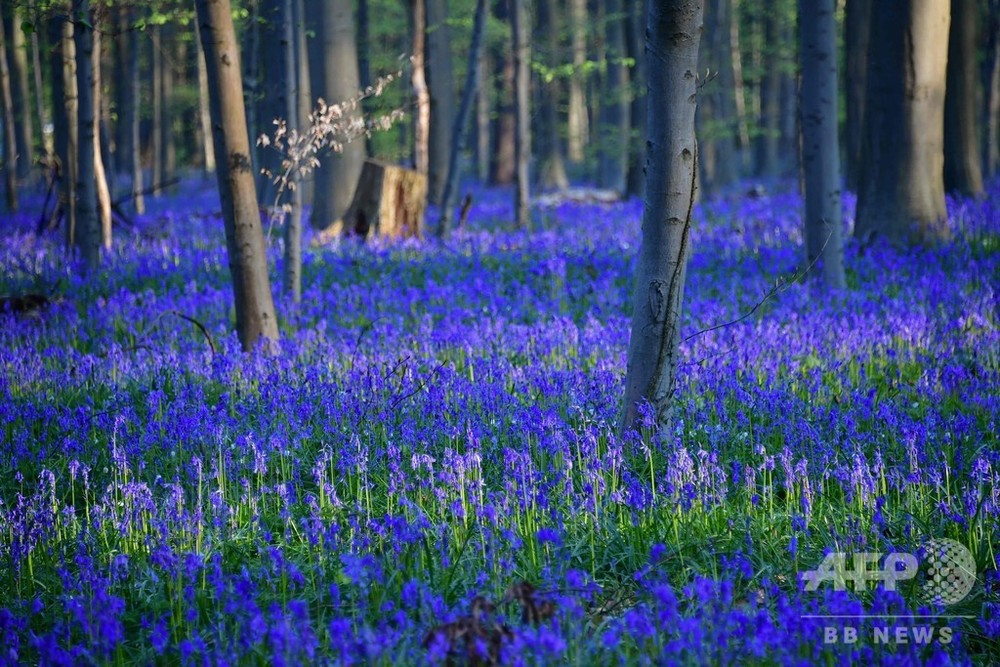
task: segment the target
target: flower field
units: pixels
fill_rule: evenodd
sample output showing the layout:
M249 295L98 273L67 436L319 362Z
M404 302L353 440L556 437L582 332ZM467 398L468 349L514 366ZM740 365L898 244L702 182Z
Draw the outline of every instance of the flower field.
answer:
M631 274L639 237L640 202L537 209L534 233L513 231L509 192L477 191L469 227L447 241L333 246L306 252L301 306L278 300L282 339L276 351L244 356L235 337L224 235L213 190L190 182L179 197L154 201L139 230L122 230L100 273L84 278L66 259L55 232L37 241L33 232L40 200L19 217L0 218L0 295L45 294L49 303L0 314L0 664L372 664L990 664L1000 651L1000 188L980 202L949 201L954 240L941 248L900 250L881 243L847 247L848 291L828 296L794 275L803 266L799 196L783 193L704 203L699 209L687 290L678 403L673 435L616 433L631 318ZM945 538L964 544L976 562L972 592L947 607L924 598L920 577L882 585L805 588L802 577L831 553L918 553L922 542ZM280 284L280 229L270 233L272 284Z

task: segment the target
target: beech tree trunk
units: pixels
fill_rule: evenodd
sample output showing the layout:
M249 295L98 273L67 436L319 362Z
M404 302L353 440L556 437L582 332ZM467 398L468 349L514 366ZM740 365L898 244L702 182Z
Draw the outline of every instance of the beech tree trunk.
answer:
M358 186L351 203L342 220L318 235L317 239L322 243L344 233L355 234L364 238L375 236L390 238L422 237L425 209L427 198L427 177L413 170L368 159L364 164Z
M871 41L867 79L865 123L862 166L855 235L865 243L876 233L898 243L924 243L947 238L943 161L944 106L950 10L949 3L926 0L879 0L873 4L871 32L880 37Z
M226 232L230 271L234 289L238 335L244 350L249 351L255 348L261 339L277 340L279 334L267 268L264 239L255 191L238 48L229 0L195 0L198 25L205 50L215 151L220 160L216 171Z
M38 125L38 145L43 155L47 156L52 151L47 142L45 130L46 126L46 112L44 104L44 89L42 69L40 41L40 30L42 23L42 16L36 11L35 0L28 0L28 14L36 28L31 32L30 41L30 47L34 88L35 118Z
M779 26L779 19L775 11L765 11L763 19L764 38L762 60L764 64L761 82L760 100L761 108L761 133L756 142L756 172L758 176L769 179L777 178L781 171L779 155L779 146L781 134L781 92L780 51L778 46Z
M989 0L986 19L987 25L986 54L983 63L983 122L984 130L983 153L983 169L985 177L991 178L997 174L1000 169L1000 0Z
M604 81L601 110L601 128L599 182L605 188L624 193L629 141L629 109L628 74L623 62L626 55L623 5L622 0L605 0L605 30L606 70Z
M514 209L517 226L522 229L529 229L531 225L530 206L530 181L529 164L532 152L531 145L530 98L530 69L531 55L529 37L528 14L524 0L511 0L511 12L514 61L514 101L516 122L515 153L516 176Z
M6 199L7 210L15 213L18 209L17 176L18 158L14 108L11 89L10 70L7 56L5 28L0 20L0 94L2 98L4 125L4 163Z
M130 30L127 37L130 57L127 70L127 80L125 84L131 93L131 112L128 119L130 136L130 149L127 162L131 178L131 186L132 196L130 201L134 212L141 215L145 212L144 172L142 158L142 148L140 106L142 80L140 76L139 65L139 41L135 30ZM130 20L135 16L130 13Z
M502 46L493 50L491 60L496 70L493 77L495 87L493 96L497 106L494 112L494 119L492 135L492 155L489 180L491 185L505 185L514 182L516 169L515 159L516 125L514 98L515 61L512 49ZM495 7L495 17L500 21L510 21L509 0L497 0Z
M172 184L177 178L177 151L174 128L174 106L176 78L174 70L176 54L175 26L169 22L160 30L160 83L162 87L161 100L162 111L161 122L157 129L160 135L160 175L161 181L156 182L157 186L163 184L168 192L176 192L176 186Z
M644 192L645 179L644 170L646 155L644 138L646 134L646 114L647 104L645 86L646 79L644 41L644 24L649 0L629 0L626 27L626 39L630 58L633 62L630 107L629 152L625 194L631 197L641 197Z
M164 179L163 166L165 162L163 157L164 149L163 141L165 134L162 129L166 120L164 111L163 62L162 28L154 25L150 30L152 85L152 122L150 146L152 194L159 195Z
M92 47L91 78L92 82L94 159L94 175L98 207L97 207L101 240L101 244L105 249L110 249L112 244L112 200L102 150L101 116L102 106L101 45L102 41L100 33L92 31Z
M568 9L570 20L571 48L573 70L569 82L568 113L568 139L567 156L572 163L581 163L585 157L585 150L590 131L585 91L585 69L587 58L587 50L586 29L588 17L586 0L570 0Z
M648 89L648 127L647 178L641 243L635 277L633 312L623 408L620 423L622 432L642 427L640 409L647 401L651 406L657 430L665 433L669 429L676 390L681 318L687 264L691 251L692 211L696 194L697 148L695 125L699 41L701 37L703 9L702 0L658 0L649 4L646 38Z
M296 0L282 0L281 9L281 26L282 62L284 69L282 99L285 109L285 116L289 131L300 129L298 90L300 67L298 60L301 49L297 39L301 32L296 29L300 19ZM284 272L283 291L295 303L301 302L302 284L302 193L298 178L293 174L289 186L288 197L289 209L286 215L284 231Z
M349 0L325 0L322 4L323 87L317 94L330 104L342 103L356 96L360 87L353 13L353 1ZM320 157L320 164L315 173L316 183L311 223L314 228L325 228L342 217L352 199L365 158L364 141L360 139L345 143L341 153L329 153Z
M982 171L980 162L979 125L979 110L975 102L978 93L977 60L978 27L980 19L978 2L974 0L953 0L948 53L944 128L944 183L947 191L955 192L967 197L981 197L984 192Z
M489 77L489 65L486 50L482 49L476 66L479 70L479 85L477 89L476 104L476 153L477 179L484 184L489 178L491 137L490 132L491 96L492 86L488 85Z
M202 150L203 157L202 161L203 171L206 176L215 172L216 166L216 161L212 136L211 120L206 63L204 50L202 45L200 31L196 29L193 34L196 47L196 62L198 85L198 114L201 140L199 144Z
M14 115L17 159L17 177L22 180L30 179L34 156L33 122L32 117L28 62L28 54L25 37L21 25L23 18L23 10L13 6L9 11L8 37L7 46L9 56L10 80Z
M446 23L447 13L445 0L426 0L427 81L430 101L430 118L428 184L429 202L440 205L447 175L448 163L452 142L452 128L455 112L455 101L451 55L450 31Z
M843 261L841 185L838 128L838 91L836 37L835 0L799 0L799 20L801 79L799 96L802 155L805 191L804 227L806 244L807 264L815 267L813 273L822 275L828 289L842 289L846 286Z
M76 219L77 224L76 237L86 269L93 271L99 266L102 236L98 213L96 174L96 152L97 139L95 135L96 122L95 103L93 92L93 18L91 14L89 0L73 0L73 16L77 18L74 28L74 39L76 50L76 69L78 102L77 121L79 143L77 150Z
M845 15L844 37L845 43L846 75L845 79L846 107L845 143L846 147L846 179L848 189L857 192L860 185L860 180L864 123L868 54L870 42L872 0L847 0Z
M543 189L565 188L569 185L562 154L559 119L559 105L561 101L561 79L557 76L543 76L538 79L541 89L539 153L538 185ZM540 38L546 67L551 71L559 66L559 55L557 51L559 40L559 27L556 21L555 7L549 2L539 2L537 6L538 17L537 32Z
M430 101L426 76L426 7L425 0L410 0L410 6L412 26L412 59L411 82L415 98L414 121L414 166L417 171L424 174L428 173L430 122Z

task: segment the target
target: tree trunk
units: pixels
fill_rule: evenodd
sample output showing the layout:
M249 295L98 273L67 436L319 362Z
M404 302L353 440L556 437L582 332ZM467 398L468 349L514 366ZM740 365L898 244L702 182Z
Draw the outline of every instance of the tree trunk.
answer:
M426 0L427 81L430 101L430 119L428 185L429 202L440 205L447 174L447 168L452 139L451 134L455 111L453 76L451 57L450 31L446 23L447 11L444 0Z
M480 69L476 101L476 153L477 177L480 183L486 183L489 177L490 159L490 130L491 96L492 87L488 85L489 79L489 62L484 48L476 65Z
M164 178L163 167L165 161L163 157L164 148L163 141L165 136L161 129L165 121L163 76L164 67L163 62L163 52L162 27L154 25L150 30L152 85L152 126L150 143L152 194L159 195Z
M515 130L515 147L516 183L514 208L517 227L528 230L531 226L530 205L530 185L529 162L531 157L530 92L530 69L531 55L529 37L528 14L524 0L511 0L511 11L514 64L514 82Z
M412 28L412 59L411 82L415 98L414 127L414 164L416 171L426 174L428 170L430 122L430 101L426 77L426 0L410 0Z
M947 63L947 79L945 105L944 170L944 184L947 191L956 192L967 197L981 197L984 192L979 143L979 115L976 103L978 80L976 71L979 16L979 8L977 0L952 0L952 12Z
M162 89L161 99L162 109L161 123L157 129L160 135L161 158L160 176L162 180L157 183L170 184L175 181L177 170L177 156L174 125L175 74L174 70L175 58L176 33L173 24L169 22L162 27L160 33L161 67L160 82ZM177 189L174 185L167 185L166 189L172 193Z
M38 132L39 146L43 155L47 155L51 150L47 143L45 130L46 126L46 116L44 102L44 85L43 80L39 31L42 21L40 13L35 10L34 0L28 0L28 7L29 15L34 24L36 29L31 32L30 41L34 89L35 117L39 128Z
M90 12L90 0L73 0L73 16L77 18L74 28L78 104L77 115L78 138L76 200L77 218L76 239L87 269L93 271L99 266L102 236L98 213L97 187L95 164L97 139L95 135L96 119L93 89L93 18Z
M6 203L8 211L12 213L18 211L17 173L17 144L14 108L11 89L10 72L7 55L5 28L0 20L0 96L2 96L4 127L3 143L5 160L4 160Z
M781 173L779 154L779 146L781 134L781 89L782 77L780 69L781 58L778 45L779 29L779 19L776 11L764 11L764 39L762 60L764 64L761 82L761 133L757 140L756 155L756 171L758 176L768 179L776 179Z
M642 426L641 407L646 401L651 404L657 430L668 433L674 403L680 339L681 315L692 224L692 212L696 192L697 150L695 122L699 41L701 36L703 8L701 0L662 0L650 3L646 35L648 63L648 166L641 244L635 277L633 312L623 408L620 423L623 433Z
M208 85L205 55L201 40L200 31L195 29L196 61L198 85L198 113L201 138L200 145L203 151L203 157L202 162L203 172L207 177L216 171L216 161L212 133Z
M102 109L101 34L96 31L92 31L92 60L91 64L92 80L94 173L101 244L105 249L110 249L112 244L112 200L102 153L101 113Z
M844 31L846 70L845 84L846 96L846 124L845 128L846 160L846 177L848 189L858 193L860 182L863 137L865 133L864 120L868 53L870 47L872 0L847 0Z
M943 164L944 103L950 14L948 3L925 0L897 0L893 2L874 2L872 16L872 34L881 36L870 44L862 170L855 235L865 242L877 233L895 242L927 242L947 238Z
M17 177L22 180L30 179L34 150L33 127L29 79L28 56L25 37L21 25L23 18L22 10L12 7L9 16L10 21L8 31L8 51L13 109L15 121L16 150L18 158L17 163Z
M802 161L805 189L804 227L806 243L807 265L814 266L817 275L820 259L825 283L828 288L839 290L845 287L843 260L840 163L838 129L838 90L836 37L835 0L799 0L800 55L802 66L799 98L802 138Z
M705 13L705 48L702 53L702 72L709 70L718 76L705 87L706 99L698 114L700 145L702 153L703 187L706 192L715 192L733 185L739 178L738 163L735 146L735 130L737 123L734 96L735 80L732 63L730 25L731 0L709 0Z
M351 203L342 220L321 233L317 238L322 243L344 233L355 234L364 238L375 236L387 238L420 238L422 234L427 196L427 177L417 171L368 159L364 164L359 182Z
M259 125L251 128L251 144L256 147L260 135L273 136L276 129L275 120L281 118L288 120L285 94L287 85L284 46L284 19L283 12L285 0L260 0L259 29L261 33L261 48L259 68L261 95L257 102ZM257 188L260 205L265 208L275 206L278 187L273 180L281 169L281 156L279 152L267 147L257 147L255 167L259 175Z
M989 0L988 4L986 52L983 67L983 82L984 90L983 103L984 131L983 154L983 165L984 175L988 178L994 177L1000 170L1000 0Z
M76 81L76 58L73 37L73 25L66 15L58 15L50 20L50 36L55 46L52 52L53 108L55 153L58 159L58 170L60 181L60 205L64 221L64 238L66 249L70 252L76 243L76 191L78 134L77 117L78 99Z
M569 0L570 29L571 33L572 74L569 80L568 115L568 135L567 158L574 163L581 163L585 158L585 150L589 133L589 125L585 91L587 52L586 28L588 19L586 0Z
M324 89L318 92L329 104L339 104L356 96L360 85L357 61L357 53L351 0L325 0L322 5L322 24L321 29L324 53ZM351 201L365 158L363 141L353 141L344 144L342 153L330 153L320 157L321 163L315 173L316 183L315 198L311 222L314 228L325 228L342 217Z
M135 30L130 30L128 34L129 52L131 56L128 66L127 75L127 85L131 93L131 100L132 109L129 121L129 131L131 135L128 163L131 176L131 184L132 196L130 201L134 212L141 215L145 212L144 172L142 158L141 119L140 114L141 85L142 81L140 74L139 61L139 40ZM129 15L134 18L134 13Z
M605 30L606 70L602 100L599 182L602 187L624 193L629 141L629 111L628 74L624 64L626 54L624 25L625 17L622 0L605 0Z
M358 0L358 24L357 28L359 80L361 89L365 90L372 85L370 58L371 47L370 42L370 16L368 0ZM374 117L375 113L372 106L372 99L366 96L361 102L363 114L366 119ZM370 134L366 134L364 138L365 151L366 155L372 155L373 151L372 139Z
M198 25L206 55L215 155L224 157L217 165L216 172L226 232L230 271L234 289L238 335L244 350L253 350L261 339L278 340L278 329L267 269L265 245L258 207L251 158L239 56L229 0L195 0Z
M282 58L284 69L282 99L285 109L286 120L289 131L300 130L298 89L300 68L298 58L301 50L297 38L300 33L297 29L300 19L297 11L296 0L282 0L281 9L281 28ZM284 242L284 271L283 290L286 296L290 296L294 304L301 302L302 284L302 195L297 175L292 173L288 191L289 209L286 215Z
M543 189L566 188L569 184L562 155L559 126L559 106L561 99L561 79L557 76L547 74L541 77L541 99L540 120L538 185ZM543 50L546 69L553 73L560 63L557 48L559 41L559 27L557 23L554 3L548 2L537 3L538 21L537 30Z
M308 127L314 108L314 99L312 93L312 80L310 74L310 60L307 29L308 21L305 11L304 0L293 0L296 19L296 30L295 41L298 51L297 55L298 71L298 119L301 127ZM314 171L304 175L300 175L299 186L301 193L303 208L312 204L313 199Z
M491 60L497 70L492 78L495 86L493 97L497 106L494 113L494 122L492 134L492 155L489 180L491 185L507 185L514 181L516 169L515 160L516 123L513 99L514 95L514 57L511 49L501 47L494 49ZM500 21L510 21L509 0L497 0L494 10L495 17Z
M644 23L649 0L629 0L628 16L626 26L626 38L629 51L628 56L633 61L630 109L630 139L629 159L626 180L626 195L630 197L643 197L645 183L645 166L646 154L644 137L646 136L646 112L647 104L645 86L646 79L644 41Z
M477 0L471 39L469 65L466 72L466 80L459 112L455 119L454 127L452 132L453 140L449 157L448 174L443 193L438 231L440 237L446 237L450 232L452 210L454 207L461 176L460 157L465 141L474 100L480 87L478 63L481 51L486 18L486 0Z

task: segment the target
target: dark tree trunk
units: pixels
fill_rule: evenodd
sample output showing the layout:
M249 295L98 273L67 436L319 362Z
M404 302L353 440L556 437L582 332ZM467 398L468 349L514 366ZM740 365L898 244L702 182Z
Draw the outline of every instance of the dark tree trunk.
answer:
M491 96L492 88L489 84L489 60L483 48L476 66L480 70L479 77L480 84L477 90L476 103L476 152L475 157L477 169L477 179L484 184L489 179L491 138L490 133Z
M158 26L152 26L151 31L151 38L152 100L152 125L150 146L152 193L158 195L164 180L163 167L165 160L163 156L164 150L163 140L165 135L162 130L166 119L163 95L164 91L163 80L163 50L162 29Z
M836 37L835 0L799 0L799 21L801 73L799 100L802 136L802 161L805 189L804 227L807 265L817 267L813 272L819 275L819 260L826 288L839 290L845 287L843 260L840 163L838 129L838 91Z
M42 23L42 18L35 8L35 0L28 0L28 9L29 15L34 24L36 29L31 32L30 43L34 89L35 116L38 126L38 145L42 154L47 155L50 150L46 141L45 130L47 123L44 102L44 88L41 55L40 38L40 30Z
M447 175L448 162L452 139L451 133L454 120L455 106L450 37L450 31L446 23L447 11L444 0L426 0L427 40L427 80L430 102L430 120L428 182L429 202L440 204Z
M368 0L358 0L358 24L357 29L359 80L363 91L372 85L370 58L370 29L369 6ZM375 115L372 106L372 100L366 96L362 101L362 107L365 118L371 118ZM371 136L366 134L364 141L366 155L373 155L373 148Z
M23 17L21 10L12 6L5 15L9 64L15 130L17 161L17 177L22 180L30 179L34 152L33 125L29 79L28 56L25 37L21 25Z
M874 2L872 14L872 34L880 37L871 41L868 69L862 169L855 235L865 242L877 233L896 242L929 242L947 237L943 159L944 106L950 13L948 3L917 0L897 0L893 2Z
M561 79L555 76L541 78L540 130L538 145L538 184L542 189L565 188L569 183L563 159L559 127L559 106L561 99ZM557 49L559 38L559 27L556 20L555 8L551 2L539 2L537 6L538 18L537 31L546 67L551 71L559 66L559 56Z
M629 141L629 110L628 73L623 61L626 55L624 6L622 0L605 0L605 37L606 65L602 101L599 181L602 187L624 193Z
M200 140L199 145L202 150L202 163L204 175L210 175L216 171L216 160L212 135L207 72L204 51L199 30L195 29L194 39L196 48L196 62L198 85L198 114L200 134Z
M988 0L986 21L987 29L986 52L983 64L983 124L984 130L983 153L983 165L984 175L988 178L994 177L1000 170L1000 0Z
M227 240L227 247L236 305L237 331L244 350L254 350L261 338L277 340L279 334L268 275L264 240L256 197L243 92L239 53L229 0L195 0L198 25L205 51L209 86L213 133L216 155L221 157L217 166L217 177Z
M626 35L629 51L628 56L633 61L630 109L630 133L628 170L626 180L626 194L631 197L642 197L644 192L646 151L645 144L647 113L645 57L644 42L644 25L649 0L629 0L629 8L626 26Z
M568 159L574 163L583 162L590 130L586 100L586 81L585 70L587 59L587 13L586 0L569 0L568 5L573 72L569 82L567 129L568 134L567 151Z
M846 160L846 177L848 189L857 192L859 187L864 129L864 121L868 55L870 42L872 0L847 0L844 31L846 70L845 84L846 96L846 124L845 128Z
M779 34L779 18L776 11L764 11L764 39L762 60L764 64L761 82L760 100L761 108L761 133L756 142L756 171L759 176L769 179L777 178L781 171L779 155L779 147L781 135L781 94L782 78L780 66L781 60L778 42Z
M296 11L296 0L282 0L281 9L281 28L282 62L284 70L281 100L285 108L285 117L289 131L298 130L301 126L299 117L298 80L300 69L298 59L300 46L297 42L299 17ZM289 209L286 214L285 225L284 272L283 291L295 303L301 302L302 284L302 194L296 174L291 174L291 179L288 185L288 201Z
M257 102L259 126L250 128L252 145L256 145L261 135L273 136L276 129L274 121L283 118L287 119L287 107L285 103L286 76L284 46L284 21L283 10L285 0L260 0L260 16L261 50L259 68L261 95ZM259 161L254 164L259 175L257 188L260 206L266 208L276 205L277 185L273 182L281 167L281 156L276 150L258 147L256 152Z
M516 124L515 149L516 181L514 209L517 227L528 230L531 226L530 203L530 181L529 164L532 152L531 145L530 100L530 69L531 55L529 37L528 13L524 0L511 0L512 37L514 60L514 101Z
M73 16L78 18L74 26L74 39L76 50L76 68L78 101L77 118L78 135L76 200L77 220L76 239L87 270L96 270L100 263L101 229L99 222L95 166L95 110L93 90L93 18L90 12L89 0L73 0Z
M135 30L129 30L128 35L129 52L131 56L127 70L127 85L131 93L132 112L129 119L130 147L128 162L131 179L132 197L130 201L135 213L140 214L145 213L144 174L142 158L140 105L142 80L140 75L139 60L140 54L138 37Z
M641 243L635 277L632 321L623 407L620 423L622 432L641 427L640 408L646 402L651 404L657 430L665 434L670 426L676 390L682 308L687 264L691 251L692 211L695 199L698 148L695 136L698 54L702 25L702 0L661 0L650 3L646 36L648 61L648 166Z
M492 155L489 180L492 185L505 185L514 182L516 169L515 160L515 143L516 121L513 101L514 97L514 58L511 49L501 47L494 50L491 60L497 70L493 77L495 88L493 97L497 106L494 115L494 124L492 134ZM510 15L507 0L497 0L495 7L495 17L501 21L510 21Z
M982 172L980 161L979 126L979 113L975 101L978 97L977 54L979 15L979 6L977 0L952 0L952 15L949 41L945 106L944 167L944 184L947 191L955 192L967 197L981 197L984 192Z
M169 21L160 31L161 72L160 76L162 113L161 122L157 129L160 136L160 176L162 180L158 182L167 185L167 190L173 193L176 189L174 183L177 171L177 150L175 138L174 123L175 75L174 68L176 55L175 46L175 28Z
M7 54L5 28L0 20L0 98L4 121L3 143L4 151L4 163L6 198L7 211L14 212L18 211L17 172L18 158L14 108L12 96L10 71Z

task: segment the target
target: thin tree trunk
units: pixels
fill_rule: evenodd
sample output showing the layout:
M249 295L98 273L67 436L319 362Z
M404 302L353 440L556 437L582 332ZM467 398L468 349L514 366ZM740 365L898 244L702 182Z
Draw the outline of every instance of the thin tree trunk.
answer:
M102 155L101 126L102 94L101 55L101 48L102 40L99 32L92 31L92 53L91 70L92 74L93 128L94 172L101 244L105 249L110 249L112 244L112 225L111 194Z
M827 288L837 290L845 288L843 260L840 162L838 130L838 87L836 41L835 0L799 0L799 25L802 72L799 96L802 134L802 160L805 189L804 227L806 242L807 265L816 266L814 273L819 273L818 262L822 258L822 275Z
M198 109L199 123L202 141L200 142L203 152L203 158L202 162L203 172L207 177L216 171L216 160L212 135L207 73L204 50L201 41L200 31L195 29L196 60L199 98L198 99Z
M514 70L514 98L516 125L515 151L516 179L515 200L514 204L516 224L520 229L531 229L530 204L530 184L529 163L531 155L530 96L530 67L531 55L529 37L528 15L524 0L511 0L511 10L513 49L515 65Z
M781 134L781 87L782 77L780 69L780 53L778 45L779 27L779 19L775 11L764 11L764 39L762 59L764 64L761 82L760 102L761 106L761 133L757 141L756 156L756 171L759 176L770 179L777 178L780 173L779 146Z
M568 135L567 158L575 164L584 161L589 129L585 90L585 68L587 60L586 48L587 44L586 36L587 14L586 0L569 0L570 32L571 36L572 74L569 81L568 116Z
M127 83L132 99L132 106L128 130L131 134L130 149L128 160L129 170L131 174L132 196L130 201L134 212L141 215L145 212L144 175L142 160L140 105L141 87L141 79L139 69L139 43L138 36L135 30L130 30L128 34L128 51L131 56L127 67ZM135 14L129 14L131 20Z
M455 107L452 63L451 58L450 31L446 23L447 11L444 0L426 0L427 81L430 101L430 123L428 177L428 201L440 205L447 174L448 163L452 140L451 132L454 121Z
M602 100L599 183L604 187L620 192L624 191L628 156L629 118L628 74L623 61L626 54L624 25L625 19L622 0L605 0L605 29L606 63Z
M33 122L32 118L28 63L28 53L24 33L21 27L23 16L21 10L12 7L8 41L11 87L15 124L16 148L18 157L17 164L17 175L20 180L30 179L34 156Z
M298 120L302 128L308 127L314 108L314 102L312 92L312 80L310 74L310 60L307 27L308 23L306 18L304 0L293 0L296 19L296 28L295 42L298 50L296 60L298 68L297 94L298 98ZM303 208L311 205L313 198L314 172L304 175L300 175L299 186Z
M30 41L34 89L35 116L38 126L39 146L43 154L48 154L51 150L46 141L46 116L44 102L44 87L42 69L40 41L38 29L42 23L40 14L36 12L34 0L29 0L28 5L29 16L37 28L31 32Z
M482 49L476 67L480 69L479 78L480 84L477 90L476 103L476 153L477 179L484 184L489 178L490 158L490 129L491 95L492 87L489 83L489 64L485 49Z
M743 74L740 25L740 0L733 0L730 8L729 35L729 44L733 73L733 92L738 145L740 156L740 163L745 166L748 159L750 142L745 99L746 94Z
M0 20L0 93L2 97L4 124L4 164L7 211L14 212L18 211L17 174L17 145L14 107L11 89L10 70L7 57L5 28Z
M948 3L919 0L900 0L896 2L874 2L872 16L872 34L880 37L872 41L869 62L861 181L855 235L865 243L876 233L896 242L930 242L948 237L943 174L944 101L950 12Z
M479 69L477 65L482 47L486 16L486 0L477 0L471 39L469 65L467 69L465 86L458 115L456 116L452 135L453 139L448 166L448 174L442 197L441 213L438 229L439 236L446 237L450 232L452 211L454 207L461 175L459 158L464 145L474 100L479 86Z
M515 178L516 166L515 161L516 123L513 99L514 95L514 56L510 49L501 47L494 50L491 60L498 71L493 78L495 87L493 98L497 105L492 135L492 155L489 180L492 185L504 185L512 183ZM495 17L501 21L510 21L510 13L507 0L497 0L495 7Z
M430 101L426 77L426 7L425 0L410 0L412 23L412 59L411 82L415 98L414 127L414 166L416 171L426 175L428 170L430 122Z
M630 141L629 160L626 181L626 194L630 197L643 197L645 182L645 168L646 154L644 137L646 136L647 104L645 88L646 82L644 39L644 25L649 0L629 0L629 8L626 26L626 36L629 49L629 58L633 61L630 109Z
M216 172L226 230L227 246L236 306L237 332L244 350L253 350L262 338L276 341L279 335L267 269L265 243L258 209L251 158L238 48L229 0L195 0L198 25L205 51L209 86L213 133L216 155L227 157L218 163Z
M846 161L846 178L848 190L859 191L860 181L863 137L865 133L864 122L867 70L871 28L872 0L847 0L844 31L846 70L845 84L846 98L846 123L845 127Z
M152 100L151 162L152 195L159 195L164 180L163 165L165 164L163 139L165 135L162 130L165 121L163 75L164 68L163 61L163 50L162 27L154 26L150 29L151 37Z
M984 88L983 105L983 125L984 129L983 158L984 175L988 178L994 177L1000 170L1000 0L989 0L986 20L987 26L986 52L983 67L983 84Z
M284 82L282 98L286 110L285 115L289 131L297 130L301 127L298 115L298 77L300 69L298 59L300 49L297 40L299 18L296 11L296 0L282 0L281 10L282 42L282 57L284 68ZM297 175L292 173L288 191L289 207L285 225L284 272L283 291L295 303L301 302L302 286L302 198Z
M161 150L160 157L162 161L160 169L160 175L163 183L170 184L175 181L177 169L177 156L174 127L175 72L174 71L176 38L174 25L168 22L160 31L161 65L162 69L160 82L162 87L161 101L162 107L162 121L158 128ZM167 185L167 190L172 193L176 188L172 185Z
M561 79L557 76L547 76L541 82L539 154L538 184L542 189L565 188L569 185L562 154L559 126L559 106L561 99ZM557 49L559 38L559 28L554 3L548 2L536 3L538 15L537 33L543 50L546 68L553 72L559 65L559 56Z
M647 27L648 119L648 167L641 243L635 277L632 321L624 399L620 425L623 433L643 426L642 406L648 402L651 406L656 429L662 433L669 431L676 391L681 319L687 264L691 251L692 212L696 193L697 154L695 122L699 41L701 36L703 9L701 0L662 0L650 3Z
M62 20L62 33L61 47L62 61L60 66L63 82L63 122L65 123L67 143L63 177L64 191L63 209L66 222L66 249L71 252L77 245L77 224L78 198L77 193L80 161L79 150L81 137L79 131L79 93L77 81L77 60L74 24L67 17Z
M86 268L92 271L100 265L101 229L98 213L97 183L96 179L97 139L95 135L96 119L93 89L93 18L90 12L90 0L73 0L73 16L77 18L74 28L74 40L76 48L76 63L78 106L78 153L76 206L77 210L77 240Z
M984 191L979 140L979 114L975 101L978 97L977 87L979 82L976 71L979 16L979 8L977 0L953 0L948 53L944 128L944 184L947 191L956 192L967 197L981 197Z
M274 120L287 117L287 107L285 96L287 86L284 47L284 0L260 0L259 28L261 35L261 48L259 68L261 95L255 104L260 125L251 127L251 144L255 150L256 159L254 163L258 173L258 183L257 188L260 205L265 208L274 207L278 188L273 180L280 171L281 155L271 148L257 146L260 135L272 136L276 128Z
M358 0L358 26L357 24L359 78L361 89L366 90L372 83L370 60L370 16L368 0ZM364 118L372 118L375 114L372 105L373 100L367 96L361 101ZM364 141L366 155L373 155L373 150L372 138L370 134L365 134Z

